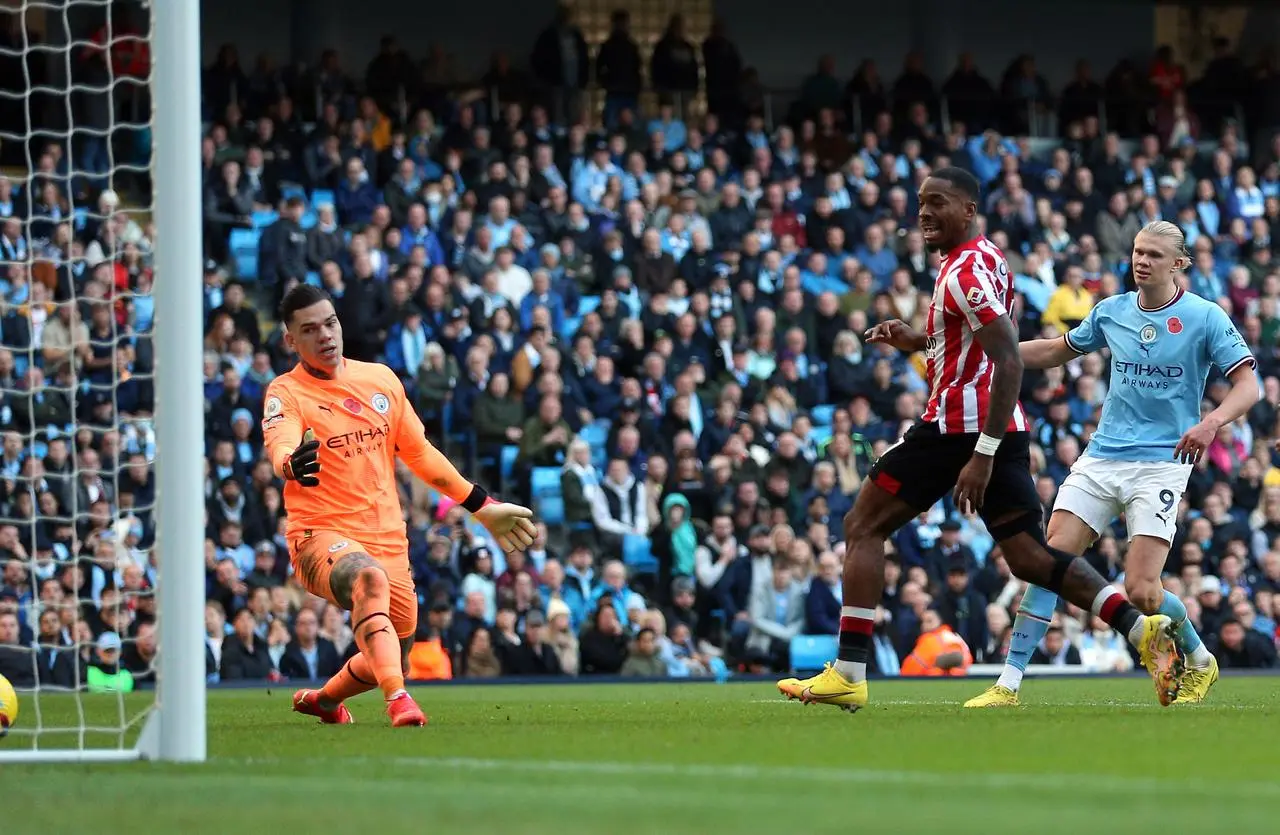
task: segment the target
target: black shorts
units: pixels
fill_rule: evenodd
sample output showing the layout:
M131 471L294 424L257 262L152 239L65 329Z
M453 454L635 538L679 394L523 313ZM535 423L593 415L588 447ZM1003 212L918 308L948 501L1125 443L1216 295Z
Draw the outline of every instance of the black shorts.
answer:
M979 434L941 434L936 424L921 422L912 427L898 444L890 448L871 468L870 478L877 486L902 500L920 512L928 510L940 499L953 492L960 473L972 456ZM1012 432L1005 435L995 456L991 476L980 513L986 523L1017 510L1031 512L1042 518L1043 510L1030 470L1030 434L1025 432Z

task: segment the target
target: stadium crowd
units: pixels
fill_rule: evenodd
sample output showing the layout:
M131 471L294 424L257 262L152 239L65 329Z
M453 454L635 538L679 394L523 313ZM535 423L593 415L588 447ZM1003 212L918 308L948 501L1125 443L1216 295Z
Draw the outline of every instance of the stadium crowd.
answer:
M1195 82L1161 49L1145 71L1124 61L1101 86L1087 72L1053 92L1026 55L994 86L965 58L942 86L911 55L891 85L866 61L845 88L823 57L782 124L765 125L755 79L721 26L699 48L675 18L646 68L623 13L594 59L568 16L538 37L527 74L500 56L480 82L452 84L441 52L418 67L389 37L360 83L328 52L312 75L240 67L234 46L224 47L205 72L204 133L207 663L210 680L326 678L355 648L341 611L303 593L289 575L280 488L261 452L262 389L293 362L271 311L294 283L318 283L334 297L350 357L385 361L400 375L437 443L489 488L533 505L543 521L533 549L504 557L466 517L405 473L400 485L421 609L413 678L551 675L723 676L730 670L788 669L805 636L835 636L840 611L842 523L872 462L923 410L923 358L861 343L866 328L890 317L921 323L938 265L914 225L916 188L933 166L962 165L984 183L981 228L1006 253L1020 293L1016 314L1023 339L1065 331L1102 298L1126 290L1130 247L1141 224L1163 217L1183 228L1193 259L1185 286L1230 312L1256 355L1267 395L1246 419L1225 428L1191 478L1166 576L1224 667L1275 667L1280 629L1280 461L1270 447L1280 412L1280 268L1271 243L1280 231L1280 132L1280 121L1246 94L1276 83L1275 69L1247 66L1224 45ZM65 145L40 139L33 170L0 178L0 425L0 672L15 683L128 687L153 675L154 624L152 226L103 175L71 165ZM1004 658L1021 589L983 527L944 501L892 538L873 658L879 673L940 675ZM1036 421L1033 463L1046 506L1088 441L1113 374L1103 354L1024 379L1024 403ZM1131 668L1127 642L1070 608L1059 613L1035 661L1105 671ZM1123 524L1090 552L1109 579L1123 571ZM1032 141L1023 114L1055 106L1062 135ZM955 634L968 646L964 667L942 671L933 661ZM602 114L578 110L589 69L604 93ZM649 112L639 110L643 74L657 95ZM1251 138L1223 100L1243 101ZM1117 99L1120 135L1100 127ZM392 115L407 89L406 118Z

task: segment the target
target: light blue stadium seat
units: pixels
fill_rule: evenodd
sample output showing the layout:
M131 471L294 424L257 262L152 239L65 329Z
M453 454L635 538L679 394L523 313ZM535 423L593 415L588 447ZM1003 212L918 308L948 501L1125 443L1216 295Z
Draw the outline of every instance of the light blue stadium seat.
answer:
M656 574L659 567L657 559L652 555L650 538L636 535L626 535L623 539L623 560L625 564L633 573Z
M311 286L317 287L321 287L323 286L320 274L315 271L308 271L305 276L304 283Z
M515 445L507 445L502 447L500 454L500 469L501 489L505 492L509 491L509 486L514 470L515 463L519 452L519 447Z
M76 231L80 231L84 229L89 216L89 210L85 207L76 207L73 212L74 227ZM16 197L16 188L13 193Z
M813 407L810 412L811 419L815 426L829 426L832 424L835 410L835 405L824 404Z
M531 493L536 499L545 496L561 496L560 468L554 467L534 467L531 474Z
M286 184L281 186L281 196L287 200L295 197L304 201L308 199L306 191L302 186L295 184Z
M822 426L814 426L810 431L809 436L812 440L815 446L819 448L824 444L830 441L833 434L832 426L827 425Z
M280 218L278 212L267 210L269 211L255 211L252 216L252 222L255 229L259 229L267 227L274 223Z
M254 280L258 279L258 253L261 234L258 229L233 229L230 234L229 245L236 267L237 276L243 279Z
M838 637L834 635L798 635L791 640L790 649L791 668L795 673L820 671L825 664L833 660L836 656L838 648Z
M566 316L562 323L559 335L560 339L567 343L571 341L582 324L582 316Z
M299 224L304 230L308 230L314 227L318 222L318 215L314 209L307 209L303 214L299 220Z
M335 194L332 190L322 189L316 189L312 191L310 205L313 209L319 205L326 204L336 206L336 199Z
M549 525L560 525L564 523L564 505L560 481L561 470L556 467L534 467L531 473L531 493L536 507L537 517Z
M602 469L607 463L607 446L609 423L597 421L583 426L578 433L578 437L588 443L591 447L593 465Z
M558 495L553 496L547 495L536 500L536 519L543 522L549 526L556 526L563 525L565 520L563 498Z
M595 311L599 307L601 300L599 296L583 296L579 298L578 315L581 317Z

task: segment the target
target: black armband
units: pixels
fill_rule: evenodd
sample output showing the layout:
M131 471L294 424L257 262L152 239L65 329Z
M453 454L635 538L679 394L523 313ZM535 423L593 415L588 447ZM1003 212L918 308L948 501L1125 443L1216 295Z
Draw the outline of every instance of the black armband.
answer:
M470 513L475 513L489 502L490 497L486 490L479 484L474 484L470 494L461 503L463 508Z

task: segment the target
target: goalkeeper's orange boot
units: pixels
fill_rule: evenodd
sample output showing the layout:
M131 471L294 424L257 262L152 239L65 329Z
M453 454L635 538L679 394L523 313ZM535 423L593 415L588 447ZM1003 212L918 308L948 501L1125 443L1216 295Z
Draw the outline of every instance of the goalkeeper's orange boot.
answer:
M407 692L403 692L387 701L386 711L393 727L418 726L424 726L427 722L427 717L413 699Z
M320 690L302 689L294 693L293 700L293 710L299 713L316 717L324 724L353 724L353 719L346 706L340 703L336 708L327 710L319 704Z

